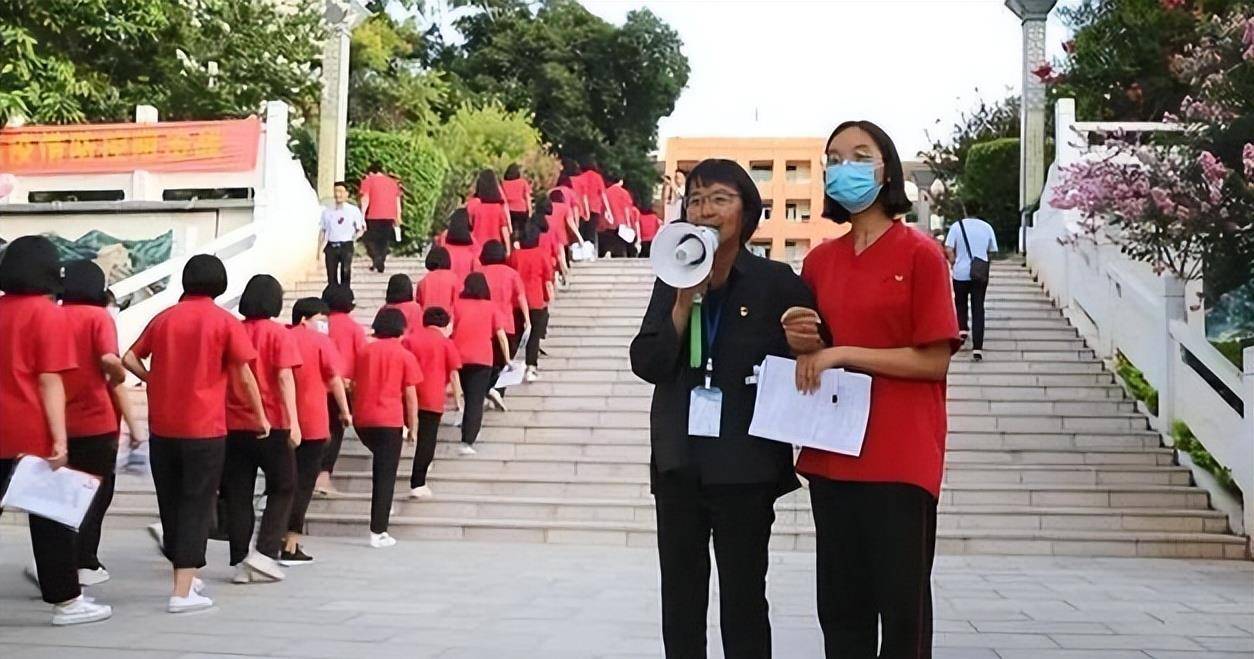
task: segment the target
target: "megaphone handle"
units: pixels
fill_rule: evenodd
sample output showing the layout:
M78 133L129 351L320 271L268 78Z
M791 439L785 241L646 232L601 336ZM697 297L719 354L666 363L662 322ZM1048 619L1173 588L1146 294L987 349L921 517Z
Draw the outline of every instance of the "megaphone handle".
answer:
M702 349L703 345L702 330L702 306L701 302L694 302L690 318L690 367L699 369L702 365Z

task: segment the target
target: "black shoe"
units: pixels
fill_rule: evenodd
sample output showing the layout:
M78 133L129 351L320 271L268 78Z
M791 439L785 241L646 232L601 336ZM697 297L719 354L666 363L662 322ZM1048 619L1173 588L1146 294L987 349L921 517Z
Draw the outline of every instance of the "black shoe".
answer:
M314 558L304 553L302 547L298 545L293 553L285 550L281 552L279 563L285 567L289 567L313 563Z

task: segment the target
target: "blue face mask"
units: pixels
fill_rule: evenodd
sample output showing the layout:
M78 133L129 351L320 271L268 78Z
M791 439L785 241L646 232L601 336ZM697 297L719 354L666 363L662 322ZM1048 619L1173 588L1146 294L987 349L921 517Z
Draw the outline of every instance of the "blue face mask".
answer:
M825 194L851 213L859 213L870 207L878 197L883 185L876 181L875 173L877 165L873 163L855 162L845 162L828 166L826 170Z

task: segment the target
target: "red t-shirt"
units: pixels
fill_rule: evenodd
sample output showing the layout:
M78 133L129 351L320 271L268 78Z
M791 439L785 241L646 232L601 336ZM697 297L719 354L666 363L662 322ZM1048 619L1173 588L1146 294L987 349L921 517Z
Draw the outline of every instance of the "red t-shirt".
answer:
M406 321L406 332L407 334L423 327L423 307L418 302L412 301L398 303L387 303L379 310L391 308L400 310Z
M149 424L152 434L163 438L196 439L224 437L227 431L226 402L230 367L251 361L259 356L242 323L207 297L191 296L160 313L152 319L130 350L140 359L151 357L147 387Z
M328 382L338 374L340 358L329 337L300 324L288 328L303 363L294 370L296 389L297 415L303 441L324 441L330 437L329 414L327 402Z
M571 213L571 206L563 202L551 202L552 212L546 218L550 229L544 234L561 247L571 243L575 237L571 235L568 223L568 219Z
M45 373L67 373L78 365L74 347L74 338L62 309L44 295L0 295L0 458L12 458L20 454L48 457L52 452L52 439L39 393L38 376Z
M439 307L451 314L464 285L464 277L460 277L451 270L435 270L428 272L418 284L416 288L416 299L425 308Z
M577 220L582 216L582 206L579 202L580 196L576 192L574 188L565 186L558 186L552 189L560 191L562 198L562 202L574 211Z
M289 419L280 389L279 374L282 369L302 366L301 354L293 336L284 326L270 319L248 319L243 322L244 328L257 352L257 357L250 362L250 367L257 382L266 416L273 429L290 429L293 419ZM247 431L260 430L259 422L255 417L241 387L232 386L228 391L227 404L227 431Z
M108 383L101 368L101 357L111 354L117 356L119 352L116 328L113 319L103 307L87 304L66 304L61 308L74 341L78 367L62 375L66 398L66 429L69 438L80 438L119 432L119 411L115 408Z
M589 210L593 213L603 213L603 201L602 196L606 191L604 180L597 171L588 171L572 178L572 182L578 179L576 190L588 199Z
M641 241L651 241L657 234L660 229L661 222L657 215L651 210L642 210L639 215L640 237Z
M399 338L378 339L368 344L357 358L356 371L357 375L353 414L355 428L399 428L405 426L404 403L404 389L409 386L418 386L423 379L417 360L402 344Z
M450 255L451 271L464 281L465 277L472 272L478 271L481 267L479 259L480 246L477 242L470 245L463 245L445 244L445 248Z
M483 273L488 282L492 300L504 318L504 329L507 334L513 334L516 330L513 311L519 292L523 290L523 283L517 271L505 264L491 264L483 267Z
M347 313L333 311L328 315L329 337L340 360L337 370L345 379L354 379L354 369L357 356L367 343L364 329Z
M401 195L400 182L384 174L368 174L361 182L359 188L359 198L365 198L368 194L370 203L365 210L364 218L368 220L398 220L397 203Z
M496 330L505 328L504 317L493 301L459 298L455 305L452 337L464 365L482 365L491 366L493 362L493 343Z
M604 217L599 225L599 230L609 230L615 228L617 224L631 226L631 220L634 204L631 194L620 183L606 189L606 195L610 208L610 213L613 217L613 224L609 223L608 218Z
M425 327L405 337L401 344L414 355L422 372L422 380L417 389L420 411L443 413L446 389L453 373L462 367L462 361L457 348L451 339L446 337L436 327Z
M523 282L529 309L542 309L547 307L548 302L545 284L552 280L554 271L550 251L545 247L515 249L511 256L511 264L517 271Z
M481 245L490 240L504 241L502 230L511 226L505 204L497 202L486 203L474 197L467 202L466 208L471 224L471 232L477 244Z
M527 212L530 206L532 194L532 187L527 179L520 177L521 178L510 180L502 180L501 185L509 210L513 212Z
M806 256L801 277L814 292L821 317L838 345L883 349L924 346L938 342L949 342L953 351L958 347L958 330L947 261L932 239L898 221L862 254L854 255L852 233L818 246ZM804 448L796 468L800 473L838 480L907 483L917 485L939 499L947 431L946 382L872 376L871 410L860 458Z

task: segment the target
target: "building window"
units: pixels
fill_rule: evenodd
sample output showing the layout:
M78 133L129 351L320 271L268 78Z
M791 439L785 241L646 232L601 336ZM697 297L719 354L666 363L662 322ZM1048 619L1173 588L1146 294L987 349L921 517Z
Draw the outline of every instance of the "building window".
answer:
M773 210L773 202L770 200L763 200L762 211L760 221L767 221L771 219Z
M751 253L763 258L771 259L771 243L766 241L751 241L748 247Z
M811 165L809 161L788 161L786 164L786 181L791 184L798 184L809 183L811 178Z
M790 200L786 203L785 212L785 217L788 221L795 222L809 222L811 215L811 205L809 200Z
M773 178L773 163L770 161L751 161L750 166L750 176L756 183L761 184L769 183Z

